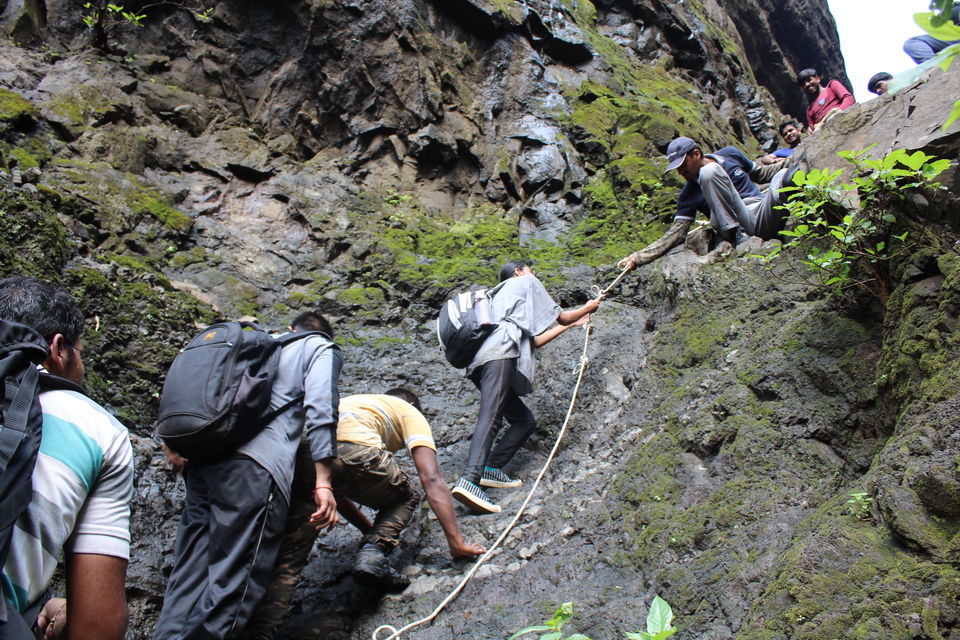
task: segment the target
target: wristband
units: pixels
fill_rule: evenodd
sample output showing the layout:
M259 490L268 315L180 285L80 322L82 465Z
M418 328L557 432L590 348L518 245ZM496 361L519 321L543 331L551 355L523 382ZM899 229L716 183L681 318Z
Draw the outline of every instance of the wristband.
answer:
M314 492L321 489L326 489L331 491L332 492L333 490L331 486L327 485L319 485L314 488Z

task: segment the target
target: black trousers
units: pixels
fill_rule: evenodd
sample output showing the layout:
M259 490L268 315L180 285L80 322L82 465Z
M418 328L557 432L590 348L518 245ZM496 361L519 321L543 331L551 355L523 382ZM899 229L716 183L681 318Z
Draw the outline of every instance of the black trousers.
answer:
M239 637L254 608L262 597L270 578L287 512L287 505L269 473L251 458L238 454L232 457L209 463L188 463L184 471L187 492L185 505L177 533L175 565L169 579L161 612L154 635L154 640L221 640Z
M471 441L466 468L463 477L475 484L479 483L484 466L501 468L507 464L536 428L536 418L511 387L511 382L516 371L517 358L489 362L475 369L470 377L481 393L480 406L477 422ZM510 424L492 450L492 445L503 424L504 419Z

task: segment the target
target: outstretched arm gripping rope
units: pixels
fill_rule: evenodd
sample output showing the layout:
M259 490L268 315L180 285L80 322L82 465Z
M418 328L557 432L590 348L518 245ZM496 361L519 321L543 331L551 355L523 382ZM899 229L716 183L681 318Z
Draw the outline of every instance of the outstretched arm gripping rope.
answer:
M397 640L407 631L431 621L463 590L469 581L494 553L517 523L537 490L545 474L556 454L567 429L576 401L588 360L587 354L592 325L587 323L582 351L576 370L576 382L570 401L567 413L552 449L526 497L515 515L487 552L480 557L456 587L434 610L430 615L410 623L398 629L390 625L382 625L376 628L372 634L372 640ZM620 282L632 268L627 266L612 283L602 290L595 284L591 289L591 295L594 299L601 300ZM380 638L381 631L385 631L389 634Z

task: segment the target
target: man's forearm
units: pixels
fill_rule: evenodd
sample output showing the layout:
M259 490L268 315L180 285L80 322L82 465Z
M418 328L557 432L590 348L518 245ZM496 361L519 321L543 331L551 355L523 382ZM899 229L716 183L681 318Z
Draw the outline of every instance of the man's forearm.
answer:
M369 532L372 528L372 524L356 503L342 495L335 494L337 502L337 510L347 521L353 525L360 531L365 534Z
M325 458L325 459L314 461L316 476L315 487L323 487L332 488L332 458Z
M756 164L753 170L748 174L751 180L758 184L766 184L770 182L775 174L784 167L785 158L777 158L774 162L766 164Z
M67 633L70 640L121 640L125 635L128 613L124 590L127 559L96 554L73 553L67 555L66 579L67 585Z
M448 543L452 550L463 546L464 542L457 522L452 500L447 486L440 471L436 458L436 453L428 447L414 447L412 454L417 472L429 504L442 528Z
M657 240L646 247L632 254L638 266L649 263L667 253L669 250L683 242L692 223L690 220L677 220L671 226L666 233Z

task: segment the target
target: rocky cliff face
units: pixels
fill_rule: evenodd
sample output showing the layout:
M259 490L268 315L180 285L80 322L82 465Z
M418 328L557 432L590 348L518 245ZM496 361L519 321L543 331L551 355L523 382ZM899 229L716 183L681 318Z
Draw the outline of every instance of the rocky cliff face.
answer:
M590 284L612 280L611 264L659 232L678 185L656 158L677 133L756 152L773 140L778 111L802 111L792 76L806 65L843 79L836 35L824 3L509 0L220 2L210 23L172 5L153 9L143 29L112 28L107 52L92 50L80 22L80 1L2 2L0 25L10 37L0 45L1 274L32 273L61 281L77 294L92 321L87 341L89 387L129 425L139 454L129 587L133 638L149 638L169 568L182 487L148 438L165 369L194 329L221 316L255 315L278 326L300 309L318 307L334 319L346 357L342 393L376 391L401 383L421 390L448 480L461 468L476 410L476 394L436 352L431 324L436 306L455 286L491 281L499 264L520 254L534 258L549 289L564 307L584 301ZM596 316L587 375L567 438L532 507L500 553L423 637L500 637L549 615L557 602L576 600L578 628L598 640L642 628L647 604L657 592L673 605L686 638L957 638L958 486L956 421L957 207L945 199L914 203L910 219L930 221L921 246L899 263L885 316L867 300L826 298L744 257L679 252L630 276ZM412 587L388 599L353 582L349 570L358 536L345 526L320 539L290 616L286 638L366 638L381 623L399 624L429 612L466 570L448 559L438 528L424 505L394 561L411 566ZM957 126L940 133L937 106L956 94L954 78L841 114L804 146L809 166L832 166L834 150L862 147L894 131L880 149L904 146L956 157ZM583 333L571 332L542 353L539 388L531 398L542 428L511 469L529 480L546 456L566 410ZM461 519L468 538L491 543L509 516ZM845 514L848 495L861 489L875 498L870 521ZM506 515L519 505L521 493L502 493Z

